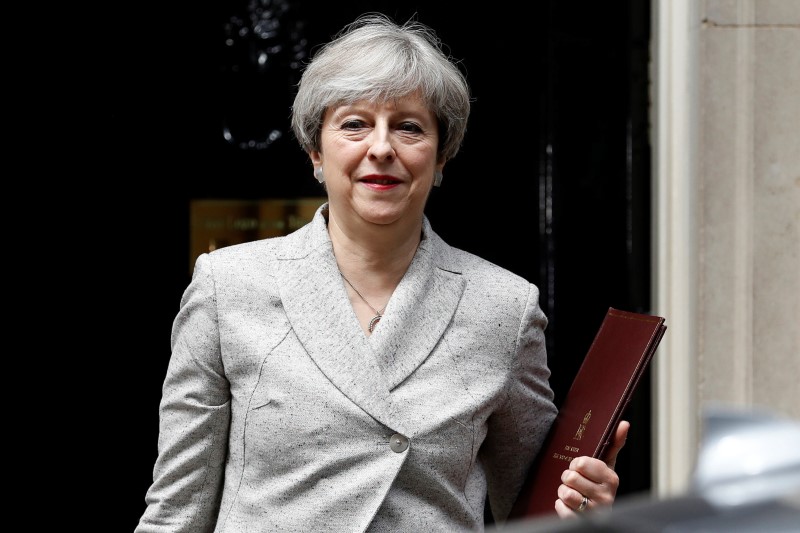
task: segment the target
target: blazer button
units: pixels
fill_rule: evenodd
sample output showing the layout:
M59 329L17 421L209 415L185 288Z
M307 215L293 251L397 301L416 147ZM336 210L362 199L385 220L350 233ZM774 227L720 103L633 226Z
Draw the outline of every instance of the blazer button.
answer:
M408 438L401 434L397 433L390 437L390 447L393 451L397 453L401 453L405 451L408 447L409 443Z

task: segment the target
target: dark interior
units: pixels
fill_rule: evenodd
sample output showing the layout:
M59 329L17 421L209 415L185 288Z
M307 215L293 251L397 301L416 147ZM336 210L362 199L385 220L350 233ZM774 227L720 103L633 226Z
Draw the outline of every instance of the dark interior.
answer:
M238 199L293 198L322 195L307 160L288 130L289 108L299 71L291 62L308 54L362 11L382 11L402 21L412 16L436 29L466 73L474 94L473 110L462 152L445 167L443 186L433 193L426 211L436 231L452 245L474 252L531 280L541 288L542 305L550 320L547 332L552 385L561 401L608 307L650 313L650 161L648 81L650 14L648 1L593 2L548 0L524 5L389 1L311 2L306 0L249 2L236 0L200 10L199 5L142 5L103 16L98 63L103 65L101 115L107 130L94 141L109 162L105 177L115 192L102 200L96 215L111 221L112 234L103 257L123 291L124 302L111 313L98 310L99 346L115 346L108 363L117 395L120 432L108 446L123 459L114 469L113 490L119 525L132 530L142 512L156 454L160 389L169 357L170 327L189 277L189 205L192 199ZM633 425L617 466L622 480L619 495L648 491L651 484L650 374L646 375L625 416ZM241 28L250 28L255 7L279 12L279 31L267 41L241 35ZM258 68L258 48L278 43L287 51L267 68Z

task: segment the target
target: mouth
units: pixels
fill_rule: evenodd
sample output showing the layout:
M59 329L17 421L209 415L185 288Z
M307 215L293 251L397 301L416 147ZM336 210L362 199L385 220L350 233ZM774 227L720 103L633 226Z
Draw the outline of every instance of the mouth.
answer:
M381 175L370 175L362 178L358 181L370 185L374 185L387 186L396 185L402 183L401 180L391 176Z

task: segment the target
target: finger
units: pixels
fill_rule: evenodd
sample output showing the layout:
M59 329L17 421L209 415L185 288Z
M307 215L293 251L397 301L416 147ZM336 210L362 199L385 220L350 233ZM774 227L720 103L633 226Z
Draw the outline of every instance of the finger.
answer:
M604 457L604 461L612 470L615 469L618 454L625 444L630 426L628 421L623 420L618 423L610 448L607 451Z
M557 514L560 518L565 518L576 517L578 513L567 505L560 499L555 501L555 510Z
M613 469L612 469L602 460L586 456L580 456L573 459L570 463L568 469L562 472L561 482L585 494L586 490L590 490L596 485L600 485L612 483L619 477Z
M559 497L556 503L556 511L560 508L564 511L562 515L567 516L587 510L590 502L587 497L584 505L584 500L585 496L581 493L566 485L560 485L557 493Z
M560 501L573 510L578 510L583 501L585 494L565 484L561 484L557 491Z
M592 502L601 506L611 505L615 498L616 492L619 486L619 477L617 473L601 460L585 456L574 458L570 464L570 468L562 473L561 480L564 485L576 492L579 496L565 500L568 506L574 507L573 503L579 504L583 496L587 496Z

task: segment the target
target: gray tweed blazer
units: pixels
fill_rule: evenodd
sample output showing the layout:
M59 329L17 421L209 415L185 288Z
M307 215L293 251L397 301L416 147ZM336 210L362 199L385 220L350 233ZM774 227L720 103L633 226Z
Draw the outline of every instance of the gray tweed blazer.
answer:
M538 289L519 276L443 242L425 218L422 241L407 273L393 294L379 326L369 338L361 331L339 274L321 208L309 224L287 236L226 247L199 257L173 326L171 357L160 406L160 433L153 482L146 495L147 508L135 532L244 532L481 531L487 494L496 520L503 521L556 413L546 363L544 331L546 319L538 304Z

